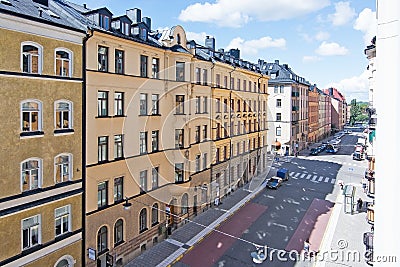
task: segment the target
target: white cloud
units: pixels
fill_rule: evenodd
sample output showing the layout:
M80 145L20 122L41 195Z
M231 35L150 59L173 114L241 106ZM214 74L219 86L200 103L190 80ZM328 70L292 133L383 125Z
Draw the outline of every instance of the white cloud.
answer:
M368 90L369 86L368 77L369 75L367 70L366 70L358 76L354 76L349 78L346 78L338 82L334 82L327 84L324 88L334 87L338 89L345 97L349 104L352 99L356 99L360 101L368 101Z
M319 61L323 58L316 56L303 56L303 62L314 62Z
M316 53L323 56L330 56L345 55L348 53L348 49L342 46L341 46L337 43L333 42L329 42L323 41L321 45L315 50Z
M191 32L187 31L186 34L187 40L194 40L197 44L204 45L205 45L205 41L207 35L208 36L212 37L212 35L208 34L207 34L204 32L199 33Z
M376 12L374 12L370 9L369 8L365 8L364 10L360 12L353 26L354 29L363 32L364 36L364 41L365 45L369 45L371 40L374 36L376 36L377 27Z
M214 4L207 2L203 4L197 3L190 5L180 12L179 19L182 21L188 21L214 23L220 26L233 27L239 27L254 19L262 21L275 21L284 19L288 19L301 16L313 12L320 10L330 4L330 0L312 0L302 1L282 0L276 1L254 0L240 1L242 0L215 0Z
M339 3L335 3L335 13L333 14L329 14L327 18L331 21L334 26L339 26L344 25L354 18L356 14L354 8L350 8L350 2L337 2Z
M227 49L236 49L236 48L240 49L241 53L244 55L250 56L253 55L257 55L261 49L271 48L271 47L284 49L286 46L286 40L282 38L274 39L268 36L264 37L262 37L259 39L245 41L245 40L239 37L237 37L231 40L231 41L227 47Z
M330 35L328 32L325 32L321 31L319 32L315 35L315 39L318 41L323 41L329 39Z

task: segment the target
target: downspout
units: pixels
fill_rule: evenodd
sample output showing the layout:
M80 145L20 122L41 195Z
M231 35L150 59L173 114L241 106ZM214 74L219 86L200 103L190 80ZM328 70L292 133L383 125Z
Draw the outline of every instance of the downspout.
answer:
M234 82L233 84L231 84L230 83L229 105L229 130L230 128L229 137L230 135L229 142L230 146L229 147L230 150L229 159L228 165L229 167L228 171L229 175L229 191L228 189L229 194L230 194L232 190L232 186L231 177L233 174L231 174L231 168L232 150L232 138L231 133L233 133L233 130L231 129L232 121L231 113L232 111L231 107L232 99L232 91L234 86ZM231 83L232 79L231 81L232 72L234 72L236 68L236 66L233 66L233 68L229 73L229 82Z
M261 141L260 134L260 113L261 108L260 95L261 95L260 80L263 76L262 73L261 75L258 79L257 85L258 87L258 124L257 133L258 137L257 139L258 143L257 154L257 165L256 163L257 169L257 174L261 173L260 172L259 164L260 158L260 148L261 150L260 141Z
M210 73L211 77L211 81L210 100L210 114L209 118L210 132L210 140L212 140L212 135L213 133L212 128L212 124L213 120L212 117L214 113L214 108L213 101L214 103L213 94L213 90L215 83L213 84L214 75L215 69L215 62L213 58L211 58L212 65ZM212 166L211 159L212 161L212 144L215 143L211 141L209 144L210 148L209 149L210 153L209 157L210 161L210 188L209 193L210 195L209 200L210 198L210 202L209 206L211 207L212 199L212 188L211 190L212 183L212 179L213 175L212 170L213 170L211 166Z
M86 57L87 53L86 52L87 42L93 35L93 29L89 29L89 31L83 39L82 56L82 167L81 165L82 173L82 186L83 190L82 203L82 253L81 257L82 265L86 264L86 231L86 131L87 127L86 114Z

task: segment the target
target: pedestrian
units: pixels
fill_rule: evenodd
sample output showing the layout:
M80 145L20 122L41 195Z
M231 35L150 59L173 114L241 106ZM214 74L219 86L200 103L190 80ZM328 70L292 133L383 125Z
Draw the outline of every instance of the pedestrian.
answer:
M306 239L304 242L304 252L305 256L308 256L310 249L310 244L309 239Z
M359 212L362 208L363 204L363 202L361 198L360 197L357 202Z

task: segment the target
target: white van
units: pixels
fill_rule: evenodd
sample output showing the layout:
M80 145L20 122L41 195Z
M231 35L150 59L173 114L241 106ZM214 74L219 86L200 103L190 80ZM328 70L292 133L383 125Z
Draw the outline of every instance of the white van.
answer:
M366 145L366 139L364 138L358 138L358 140L356 144L356 146L359 145L363 146L365 149Z

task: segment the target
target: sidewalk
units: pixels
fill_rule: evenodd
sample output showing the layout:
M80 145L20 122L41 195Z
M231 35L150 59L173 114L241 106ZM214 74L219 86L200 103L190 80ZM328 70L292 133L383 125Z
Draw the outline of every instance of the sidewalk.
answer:
M222 199L222 204L216 207L214 206L202 213L191 219L191 221L175 230L169 237L140 255L125 265L126 267L141 266L145 267L152 266L169 266L179 259L197 243L200 241L214 229L254 197L265 187L265 180L271 168L255 177L247 184Z

